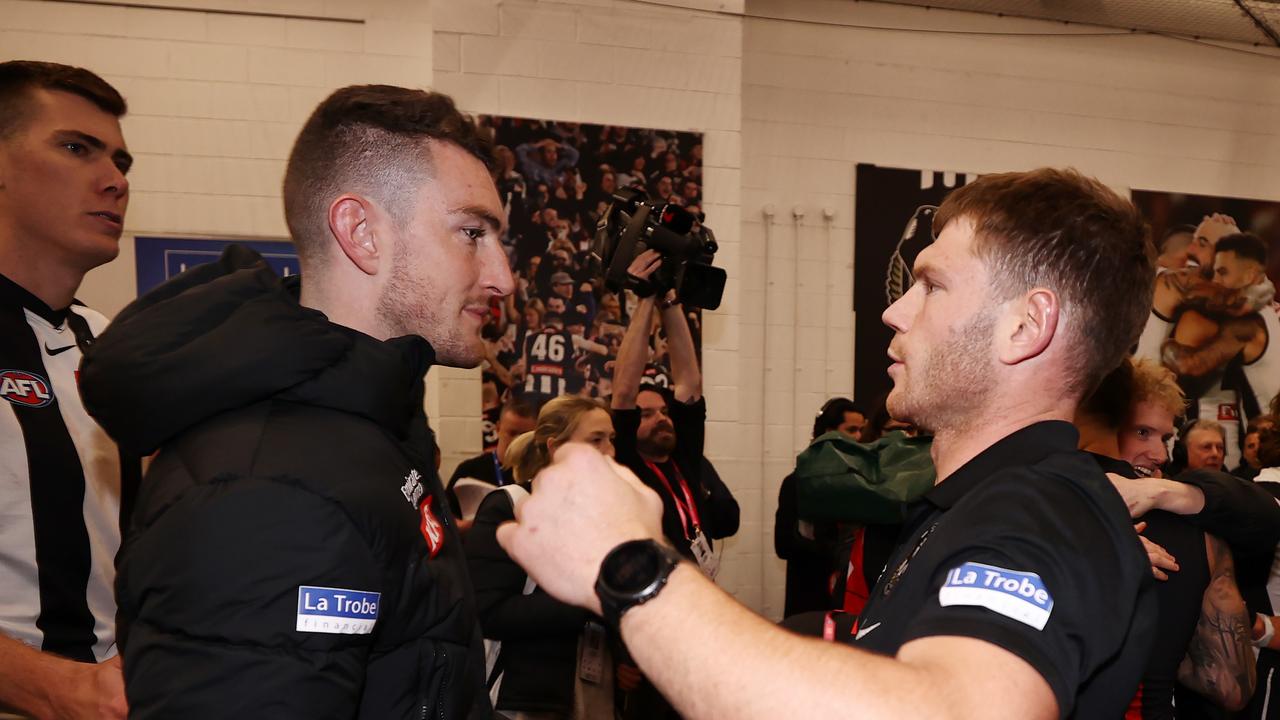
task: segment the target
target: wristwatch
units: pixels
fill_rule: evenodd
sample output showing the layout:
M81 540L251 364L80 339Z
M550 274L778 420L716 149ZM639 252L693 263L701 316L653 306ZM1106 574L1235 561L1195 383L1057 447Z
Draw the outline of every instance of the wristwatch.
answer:
M603 560L595 586L595 591L601 603L603 618L613 627L617 627L621 617L626 611L655 598L666 584L670 574L683 558L676 551L665 545L650 539L624 542L609 552Z

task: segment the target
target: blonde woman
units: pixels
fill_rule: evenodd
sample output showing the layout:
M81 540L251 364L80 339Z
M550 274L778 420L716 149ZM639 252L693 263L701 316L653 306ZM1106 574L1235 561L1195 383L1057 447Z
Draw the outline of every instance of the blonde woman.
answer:
M603 627L586 611L556 601L527 581L527 574L497 545L495 528L514 517L514 495L502 489L489 493L478 509L472 529L464 540L481 626L487 641L502 643L486 679L498 716L515 720L547 720L610 719L614 717L614 667ZM556 449L568 442L583 442L612 457L614 433L610 414L600 402L577 396L561 396L549 401L540 411L535 430L514 440L504 456L520 486L536 492L536 474L549 464Z

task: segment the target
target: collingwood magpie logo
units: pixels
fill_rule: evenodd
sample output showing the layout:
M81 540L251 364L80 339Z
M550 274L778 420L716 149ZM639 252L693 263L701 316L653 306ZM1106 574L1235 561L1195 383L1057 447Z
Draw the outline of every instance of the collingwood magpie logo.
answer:
M411 469L405 479L405 483L401 486L401 491L405 498L412 506L417 507L420 502L424 492L421 480L422 478L420 474L417 470Z
M908 222L889 262L885 282L886 301L890 306L905 294L915 281L912 270L917 255L933 241L932 222L938 207L923 204L915 212Z

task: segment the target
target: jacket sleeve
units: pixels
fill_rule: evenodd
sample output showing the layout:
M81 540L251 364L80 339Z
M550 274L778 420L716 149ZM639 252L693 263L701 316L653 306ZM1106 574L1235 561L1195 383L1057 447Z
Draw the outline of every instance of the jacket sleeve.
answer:
M1196 486L1205 494L1205 504L1201 512L1188 518L1202 529L1224 540L1234 547L1253 552L1272 553L1280 539L1280 506L1274 496L1255 483L1242 480L1226 473L1210 470L1193 470L1181 473L1174 479Z
M485 638L499 640L518 640L562 636L578 632L590 616L588 612L557 601L539 588L526 596L523 592L528 574L506 554L496 540L497 526L515 518L508 494L500 490L489 493L478 509L474 525L464 538L468 566L475 592L478 616Z
M740 526L740 507L727 486L722 480L709 460L703 457L699 474L699 480L705 493L703 505L708 537L712 539L721 539L735 535Z
M121 615L129 619L129 634L122 641L127 700L133 720L179 717L189 719L268 716L279 719L350 718L356 714L365 677L365 664L379 626L349 632L300 630L303 602L316 607L320 595L303 587L325 588L363 601L360 615L365 620L396 603L384 590L379 561L339 505L283 479L249 479L217 481L191 486L156 511L141 506L134 520L135 531L121 552L117 587Z
M643 466L643 462L638 453L637 444L637 435L640 422L640 415L641 411L637 408L621 409L614 408L612 412L616 437L614 443L615 453L617 462L633 469Z
M675 428L677 444L676 453L685 460L684 467L697 468L704 453L705 438L706 406L705 397L691 403L685 403L675 400L670 401L670 411L673 427Z

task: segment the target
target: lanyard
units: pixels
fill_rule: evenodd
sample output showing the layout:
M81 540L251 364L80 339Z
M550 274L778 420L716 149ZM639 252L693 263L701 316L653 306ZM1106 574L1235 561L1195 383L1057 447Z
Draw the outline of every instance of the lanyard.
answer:
M507 484L506 479L497 457L496 450L490 455L494 466L495 478L495 482L498 487L501 487Z
M700 521L694 499L688 484L678 466L673 460L672 464L684 496L684 501L676 494L668 479L658 465L646 459L646 464L649 468L659 479L672 497L681 520L686 540L693 540L694 536L700 531ZM691 535L690 530L690 518L695 532Z

